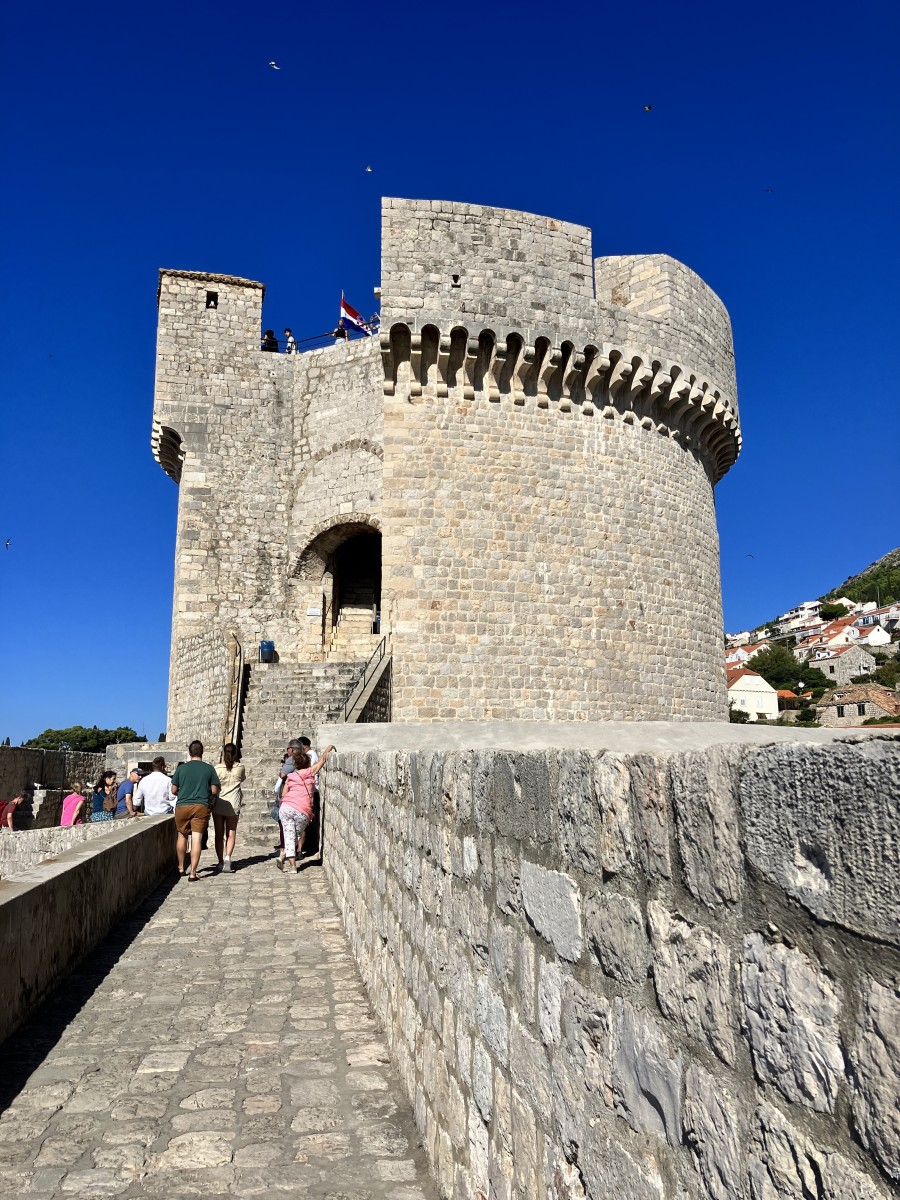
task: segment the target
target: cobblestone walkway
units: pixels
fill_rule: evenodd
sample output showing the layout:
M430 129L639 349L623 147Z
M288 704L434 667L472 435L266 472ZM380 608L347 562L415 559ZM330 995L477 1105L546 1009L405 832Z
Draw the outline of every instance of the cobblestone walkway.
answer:
M8 1107L0 1120L0 1194L17 1196L230 1197L287 1195L325 1200L436 1200L410 1108L391 1069L321 870L310 866L298 876L280 875L271 861L256 858L227 876L202 875L201 883L173 882L162 888L112 934L38 1013L0 1051L0 1100Z

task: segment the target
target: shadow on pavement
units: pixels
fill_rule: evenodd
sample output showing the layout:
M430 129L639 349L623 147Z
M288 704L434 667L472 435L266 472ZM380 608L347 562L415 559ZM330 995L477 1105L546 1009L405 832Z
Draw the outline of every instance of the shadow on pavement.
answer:
M124 916L114 928L58 985L51 995L33 1011L29 1017L0 1047L3 1068L0 1072L0 1112L8 1108L32 1074L55 1046L74 1017L91 998L108 974L162 905L172 889L179 886L180 878L173 869L172 873L139 905Z

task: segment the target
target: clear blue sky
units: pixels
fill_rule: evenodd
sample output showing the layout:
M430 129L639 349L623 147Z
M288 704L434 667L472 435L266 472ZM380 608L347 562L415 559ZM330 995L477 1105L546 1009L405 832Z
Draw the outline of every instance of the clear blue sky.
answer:
M177 489L149 453L158 266L239 274L266 282L266 324L311 334L333 326L342 287L354 305L368 311L378 276L379 196L448 198L534 211L592 226L595 254L666 252L689 264L722 296L733 318L745 450L717 491L726 627L741 629L831 587L898 544L897 281L898 277L897 49L900 9L895 0L856 5L683 3L431 6L422 3L348 7L160 1L131 8L103 0L87 5L18 6L3 29L5 282L2 318L3 461L0 476L0 738L24 739L49 726L131 724L154 738L164 727Z

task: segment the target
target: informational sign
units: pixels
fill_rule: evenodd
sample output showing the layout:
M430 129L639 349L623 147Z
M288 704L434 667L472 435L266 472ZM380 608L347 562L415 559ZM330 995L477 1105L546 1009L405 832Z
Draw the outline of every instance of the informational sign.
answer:
M309 607L306 611L306 616L312 617L321 616L321 607Z

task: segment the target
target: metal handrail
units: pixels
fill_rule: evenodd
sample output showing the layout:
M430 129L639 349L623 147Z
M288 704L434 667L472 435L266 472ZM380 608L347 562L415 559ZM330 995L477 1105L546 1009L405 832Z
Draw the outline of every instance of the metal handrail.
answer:
M242 644L238 636L234 631L230 631L227 643L231 652L231 659L228 688L228 697L222 731L222 745L230 743L237 744L238 726L240 714L244 673L244 657Z
M386 655L386 647L388 636L383 636L367 662L343 706L342 713L343 722L346 723L361 699L368 683L374 673L374 669L379 665ZM351 698L356 692L356 697L351 705Z
M367 334L355 329L347 329L348 337L345 339L337 337L331 332L327 332L300 339L295 339L295 344L298 348L297 354L305 352L299 348L315 349L345 341L354 341L369 337L377 337L380 329L377 327ZM283 347L287 347L287 339L275 339L279 348L278 353L284 353Z

